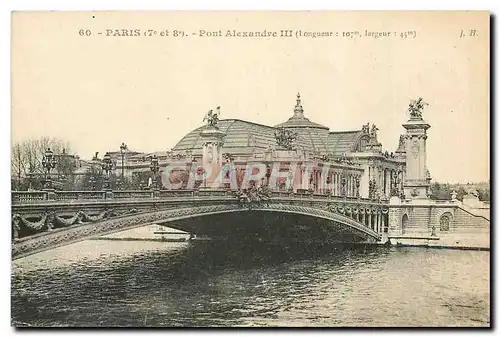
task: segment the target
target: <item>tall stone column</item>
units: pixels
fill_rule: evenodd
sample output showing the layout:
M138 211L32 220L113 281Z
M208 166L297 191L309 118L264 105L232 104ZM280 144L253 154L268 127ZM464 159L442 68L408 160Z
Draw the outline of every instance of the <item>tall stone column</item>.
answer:
M227 135L216 127L209 127L201 132L200 134L203 140L203 154L202 161L203 167L207 172L204 177L204 182L202 186L208 188L215 188L220 187L213 184L220 172L223 164L222 157L223 138Z
M427 130L431 127L423 119L420 111L420 113L412 113L409 120L402 126L407 130L407 134L405 135L406 153L406 170L404 180L404 194L407 199L423 199L428 198L428 191L430 184L427 175L426 148Z

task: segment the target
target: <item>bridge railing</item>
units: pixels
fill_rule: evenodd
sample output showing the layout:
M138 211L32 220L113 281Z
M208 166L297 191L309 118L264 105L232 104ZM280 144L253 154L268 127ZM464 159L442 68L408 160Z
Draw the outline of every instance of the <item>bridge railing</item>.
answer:
M11 198L13 204L14 203L24 203L41 201L46 200L48 199L47 194L47 192L43 191L30 192L20 191L18 192L12 192Z
M116 199L120 200L129 199L148 199L157 198L162 199L166 198L189 197L225 197L232 196L236 197L237 193L234 191L221 189L219 190L202 190L185 189L183 190L125 190L103 191L32 191L28 192L24 191L12 191L12 203L17 204L41 202L52 202L78 200L103 200ZM288 198L291 199L316 200L326 200L334 202L340 202L375 203L380 204L380 202L368 199L353 197L343 197L323 194L297 193L281 191L271 191L271 198L282 199Z
M106 199L106 193L102 191L58 191L55 195L55 200L102 200Z
M378 201L366 198L361 198L349 196L346 197L334 195L322 194L299 193L287 192L273 191L270 195L274 198L290 198L308 200L328 200L334 202L349 202L377 204L384 203L389 203L385 200Z
M140 198L138 199L145 198L150 198L154 197L153 192L148 190L118 190L112 192L112 198L115 199L133 199Z

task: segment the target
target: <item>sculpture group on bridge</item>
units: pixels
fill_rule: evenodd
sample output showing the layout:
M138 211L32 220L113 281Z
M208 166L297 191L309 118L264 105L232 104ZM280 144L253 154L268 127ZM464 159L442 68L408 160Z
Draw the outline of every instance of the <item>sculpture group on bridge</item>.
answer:
M268 186L265 185L257 187L253 186L251 188L247 189L238 190L236 194L237 199L242 203L250 205L253 201L259 203L263 201L266 202L271 199L271 190Z

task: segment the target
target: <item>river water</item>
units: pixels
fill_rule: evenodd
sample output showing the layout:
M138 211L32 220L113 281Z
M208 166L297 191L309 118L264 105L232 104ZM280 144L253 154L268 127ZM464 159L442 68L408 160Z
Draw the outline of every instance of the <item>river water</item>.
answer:
M140 241L119 241L89 240L14 260L12 272L12 320L14 326L81 326L160 327L187 326L191 327L254 326L490 326L490 253L477 251L438 250L419 248L353 248L333 246L268 245L260 243L199 242L190 244Z

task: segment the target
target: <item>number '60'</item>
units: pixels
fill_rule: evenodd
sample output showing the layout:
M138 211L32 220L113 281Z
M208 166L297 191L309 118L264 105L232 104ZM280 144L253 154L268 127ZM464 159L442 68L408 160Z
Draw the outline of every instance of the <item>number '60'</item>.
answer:
M79 35L82 36L89 36L91 35L91 31L87 29L80 29L79 31Z

